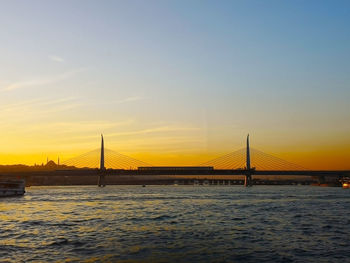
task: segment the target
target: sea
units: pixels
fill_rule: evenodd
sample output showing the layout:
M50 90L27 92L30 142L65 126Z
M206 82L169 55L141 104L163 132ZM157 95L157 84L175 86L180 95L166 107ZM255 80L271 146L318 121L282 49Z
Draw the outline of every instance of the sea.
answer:
M23 197L9 197L0 199L0 262L177 262L350 262L350 190L341 188L306 186L255 186L246 188L242 186L108 186L101 188L90 186L28 187Z

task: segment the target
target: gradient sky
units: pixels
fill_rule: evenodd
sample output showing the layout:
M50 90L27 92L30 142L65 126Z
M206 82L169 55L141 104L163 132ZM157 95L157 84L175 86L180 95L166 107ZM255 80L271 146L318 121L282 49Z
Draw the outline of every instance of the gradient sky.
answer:
M0 163L41 163L48 157L66 159L99 147L100 133L104 134L106 147L153 164L196 164L243 147L246 134L250 132L252 147L310 168L350 169L350 1L344 1L146 1L1 1L0 18Z

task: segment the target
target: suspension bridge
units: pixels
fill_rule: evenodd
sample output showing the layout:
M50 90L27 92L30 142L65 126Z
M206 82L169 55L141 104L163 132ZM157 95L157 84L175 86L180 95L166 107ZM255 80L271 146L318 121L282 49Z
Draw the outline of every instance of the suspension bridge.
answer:
M350 171L329 171L311 170L306 168L250 147L248 134L246 141L246 147L206 162L193 166L155 166L119 153L104 147L104 140L101 134L101 147L99 148L63 162L62 164L71 167L91 169L98 172L98 185L103 187L106 183L106 176L111 175L169 175L167 176L178 175L213 176L222 175L239 175L244 176L244 186L252 186L252 176L256 175L277 176L317 176L320 182L324 181L325 176L335 177L339 179L350 174Z

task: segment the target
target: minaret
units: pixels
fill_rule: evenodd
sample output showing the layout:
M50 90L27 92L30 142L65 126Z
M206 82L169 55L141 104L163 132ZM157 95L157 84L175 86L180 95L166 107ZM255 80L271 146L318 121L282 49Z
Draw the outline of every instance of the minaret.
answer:
M247 135L247 139L246 154L246 169L249 170L250 170L251 166L250 165L250 154L249 139L249 134Z
M105 170L104 159L104 141L102 133L101 136L101 149L100 164L100 169L101 171Z

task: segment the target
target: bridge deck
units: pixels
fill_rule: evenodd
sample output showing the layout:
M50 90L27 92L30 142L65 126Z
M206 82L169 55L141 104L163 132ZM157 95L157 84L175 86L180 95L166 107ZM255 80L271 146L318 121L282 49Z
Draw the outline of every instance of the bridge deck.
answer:
M204 170L201 169L195 170L196 169L182 170L135 170L113 169L109 169L102 172L106 175L138 175L142 176L153 175L188 175L205 176L209 175L213 176L218 175L245 175L249 174L255 176L253 175L276 176L334 176L332 177L350 176L350 170L291 170L287 171L279 170L247 170L243 169L239 170L222 169ZM78 169L76 170L66 170L44 171L11 172L0 172L0 176L2 175L25 176L75 176L98 175L102 173L97 169Z

